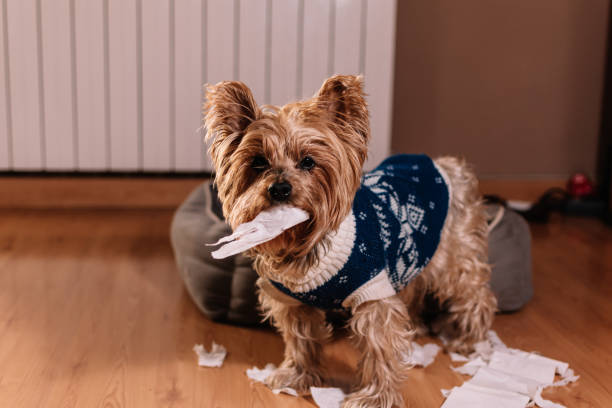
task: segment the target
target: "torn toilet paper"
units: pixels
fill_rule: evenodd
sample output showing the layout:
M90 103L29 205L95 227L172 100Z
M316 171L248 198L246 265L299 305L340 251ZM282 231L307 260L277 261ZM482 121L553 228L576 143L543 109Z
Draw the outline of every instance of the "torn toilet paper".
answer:
M452 352L450 352L449 355L451 361L456 362L467 362L468 360L468 358L460 354Z
M451 368L458 372L472 377L462 385L449 390L441 390L445 398L442 408L488 408L492 406L499 408L523 408L534 405L543 408L566 408L562 405L543 399L542 392L545 388L564 386L580 379L567 363L524 351L507 347L494 332L490 330L487 340L475 345L475 351L468 358L451 354L451 360L457 362L467 361L463 365ZM345 395L340 388L311 387L310 391L313 399L320 408L340 408ZM412 353L407 359L413 365L426 367L434 361L440 349L438 345L431 343L422 346L414 342ZM224 347L213 342L211 352L207 353L202 345L195 345L193 349L197 353L199 366L220 367L227 353ZM246 370L247 376L254 381L265 383L266 378L276 370L275 364L268 364L262 369L255 367ZM293 388L272 389L275 394L283 393L294 396L299 396ZM555 375L559 375L562 379L555 381Z
M276 367L273 363L269 363L262 369L255 367L246 370L247 377L257 382L264 383L266 378L275 371ZM275 394L283 393L294 396L298 396L297 391L294 389L287 387L278 389L274 389L271 391Z
M202 344L197 344L193 347L193 351L197 354L198 358L198 365L204 367L221 367L226 356L227 352L225 348L221 345L217 344L213 341L210 353L206 351Z
M310 391L313 399L319 408L340 408L345 396L344 392L340 388L326 387L311 387ZM276 368L275 364L268 364L262 369L255 367L246 370L247 377L257 382L264 383L266 378L273 373ZM283 393L294 396L298 396L296 390L288 387L278 389L273 389L272 392L276 394Z
M501 341L495 332L489 331L488 340L475 345L475 351L464 365L452 368L456 371L473 377L462 385L449 391L441 390L447 398L442 407L447 408L484 407L494 406L500 408L523 408L530 404L534 404L542 408L566 408L562 405L543 399L541 394L543 389L552 386L564 386L579 379L569 367L567 363L555 360L533 353L529 353L521 350L509 348ZM555 374L561 375L561 380L554 382ZM452 356L452 361L460 361Z
M321 408L340 408L341 404L345 397L344 393L341 389L337 388L311 387L310 389L312 398L317 405Z
M500 408L524 408L529 401L529 397L503 390L478 386L466 383L459 387L454 387L450 394L442 406L442 408L489 408L493 407Z
M239 225L231 235L222 238L215 243L206 245L213 246L225 243L225 244L212 253L213 258L220 259L228 257L244 251L271 240L279 235L286 230L309 219L308 213L301 209L287 205L280 205L265 210L258 214L252 221Z
M263 383L268 376L273 373L276 368L275 364L269 363L262 369L255 367L250 368L252 369L247 369L246 372L247 377L257 382Z
M310 387L311 396L319 408L340 408L341 404L345 397L345 393L340 388L328 387ZM426 367L432 363L441 348L436 343L429 343L422 346L415 342L412 346L412 351L410 355L404 358L412 365ZM255 367L246 370L247 377L257 382L264 383L266 378L273 373L276 368L274 364L268 364L262 369ZM289 388L271 390L276 394L282 393L297 396L297 392L293 389Z
M415 342L412 345L412 351L410 355L406 358L406 361L415 366L419 366L426 367L432 363L435 359L441 347L434 343L429 343L422 346Z

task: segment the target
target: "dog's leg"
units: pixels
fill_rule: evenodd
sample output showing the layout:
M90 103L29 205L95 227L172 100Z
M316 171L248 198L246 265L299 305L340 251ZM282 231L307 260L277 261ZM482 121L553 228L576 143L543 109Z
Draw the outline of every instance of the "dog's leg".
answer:
M367 302L357 307L350 321L351 328L362 354L358 369L359 373L359 389L348 396L343 406L345 408L390 408L395 405L402 407L401 385L410 366L406 361L411 351L411 341L416 331L412 327L406 306L397 296L373 302Z
M479 239L466 240L466 244L461 246L461 250L453 251L446 247L446 242L442 247L440 253L435 255L427 269L422 273L422 278L429 280L432 292L438 301L443 312L432 324L432 331L446 339L445 350L467 354L472 352L474 344L485 339L493 320L497 304L496 299L489 286L490 266L486 261L486 245L478 244L470 246L469 242L479 242Z
M487 236L487 224L484 209L480 200L477 180L475 174L462 160L448 157L436 159L436 164L441 167L449 178L452 186L451 204L438 249L421 277L428 282L426 287L438 300L442 309L446 309L447 313L435 324L437 330L449 341L446 345L447 350L466 354L472 351L474 343L485 339L492 322L496 308L496 299L489 287L491 269L488 263Z
M490 289L487 281L483 281L476 284L465 285L464 287L459 286L447 302L449 306L449 314L444 321L441 332L443 336L447 338L448 342L445 347L448 351L452 351L466 354L472 352L474 344L485 339L492 323L496 309L496 298ZM489 268L489 266L483 263L482 268Z
M259 297L262 308L265 314L282 335L285 345L284 360L277 370L266 379L266 384L273 389L277 389L287 387L295 389L300 395L308 395L311 386L321 386L322 382L319 364L322 345L331 337L331 328L325 320L325 313L318 309L304 305L292 305L281 302L268 295L262 290Z

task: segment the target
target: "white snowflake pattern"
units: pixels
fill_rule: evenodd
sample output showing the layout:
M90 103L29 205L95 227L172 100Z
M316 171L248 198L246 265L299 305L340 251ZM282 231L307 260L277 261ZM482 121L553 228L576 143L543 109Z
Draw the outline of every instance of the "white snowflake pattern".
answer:
M422 267L414 267L414 263L411 267L402 274L401 274L399 279L400 281L400 287L405 287L413 278L414 277L418 275L422 269Z
M416 261L416 260L418 257L418 252L416 248L416 246L413 246L408 253L408 258L411 262Z
M420 231L422 234L426 234L428 229L429 228L425 225L422 225L420 229Z
M408 214L408 218L407 220L410 224L412 228L417 229L419 228L424 217L425 211L421 208L415 205L409 203L405 206Z
M379 179L385 174L382 170L378 170L372 172L365 175L363 179L363 184L368 187L372 187L378 184Z
M338 281L340 284L344 284L348 282L348 276L344 275L345 276L341 276Z
M399 256L397 260L396 265L396 270L398 273L393 275L391 281L392 279L392 282L393 286L398 287L396 286L400 284L399 280L400 276L399 276L406 268L403 258L403 257Z
M359 247L359 251L363 254L365 254L367 249L367 248L366 244L362 242L363 243L360 243L358 247Z
M429 203L429 208L433 210L434 208L435 210L435 203L431 201Z
M414 231L428 230L423 224L426 209L418 206L415 194L409 194L406 202L400 200L397 192L384 178L391 175L379 170L364 176L364 183L378 198L382 204L372 204L376 213L380 228L380 238L384 245L384 249L388 250L392 243L391 230L395 220L387 219L386 212L390 211L399 224L400 229L398 234L393 238L393 242L397 242L396 263L389 269L389 274L392 285L399 291L405 283L412 279L419 270L418 266L419 254L412 236ZM358 249L363 253L361 244ZM419 181L419 177L414 177Z
M391 232L387 222L386 217L381 206L377 204L373 204L373 207L376 211L377 216L379 223L381 227L380 230L380 238L384 245L385 250L390 246L391 242Z
M413 164L415 165L412 165L412 170L416 170L415 171L419 169L419 166L417 164Z
M367 216L363 211L361 212L360 212L358 216L361 220L365 220L367 217Z
M415 176L414 176L410 179L413 179L411 180L417 183L421 181L420 180L419 177Z
M435 177L435 181L437 184L441 184L442 182L442 178L440 177Z

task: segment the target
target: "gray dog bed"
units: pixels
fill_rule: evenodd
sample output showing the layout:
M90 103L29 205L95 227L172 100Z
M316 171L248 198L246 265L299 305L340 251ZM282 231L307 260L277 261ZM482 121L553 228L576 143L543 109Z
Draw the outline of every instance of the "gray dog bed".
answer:
M191 297L200 310L212 320L251 325L259 323L261 319L256 308L257 299L254 288L257 275L252 269L250 260L243 255L239 255L220 260L212 258L211 253L213 249L204 244L216 242L221 237L231 234L231 229L223 220L220 205L210 183L205 182L194 190L178 209L173 218L171 229L171 241L180 274Z
M205 182L194 190L177 210L174 216L171 228L171 240L179 272L191 297L199 309L212 320L247 325L259 324L260 317L257 311L257 301L255 291L256 273L252 270L250 260L243 255L239 255L220 260L213 259L211 253L213 249L204 244L215 242L221 237L231 234L231 229L224 221L216 194L210 182ZM531 240L528 225L520 215L497 206L490 206L491 231L489 235L489 260L493 265L491 286L498 299L499 311L515 311L522 307L533 295L531 279Z

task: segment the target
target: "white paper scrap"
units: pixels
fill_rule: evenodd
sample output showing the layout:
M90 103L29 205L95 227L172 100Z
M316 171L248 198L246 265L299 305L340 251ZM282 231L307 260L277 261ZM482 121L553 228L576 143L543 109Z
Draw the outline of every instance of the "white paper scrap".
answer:
M244 251L271 240L278 236L286 230L309 219L308 213L301 209L287 205L281 205L272 207L259 213L252 221L239 225L231 235L222 238L213 244L206 244L213 246L225 243L224 245L212 253L213 258L220 259L228 257Z
M461 366L457 367L450 367L455 371L461 374L467 375L474 376L479 369L480 368L485 366L488 364L479 356L469 361L465 364Z
M269 375L273 373L276 368L275 364L269 363L262 369L255 367L250 368L252 369L247 369L246 372L247 377L257 382L264 383L266 379Z
M442 408L458 408L495 406L496 408L505 407L523 407L536 405L541 408L565 408L564 406L542 398L542 390L547 387L558 386L563 386L575 381L579 378L569 367L568 363L548 358L541 355L507 347L493 330L489 332L486 340L475 345L475 352L470 355L467 363L461 366L451 368L456 371L473 377L460 387L456 387L451 391ZM451 354L451 360L460 361L460 356ZM554 382L555 372L561 376L561 380ZM448 391L442 390L444 396Z
M483 341L479 342L474 345L475 352L470 355L469 358L470 360L480 356L486 361L488 361L494 351L500 351L507 352L510 350L503 342L499 337L495 331L489 330L487 334L487 339Z
M417 343L412 343L412 351L410 355L406 357L406 361L413 365L418 366L426 367L432 363L435 359L441 347L434 343L429 343L422 346Z
M499 371L489 367L481 367L471 379L466 382L478 386L516 392L531 397L535 395L540 384L536 381L523 377L517 376Z
M570 383L577 381L580 377L579 375L575 375L573 369L569 368L568 367L563 375L562 373L562 379L553 383L550 387L559 387L564 386Z
M311 387L310 391L314 401L321 408L340 408L345 396L344 392L340 388L324 387ZM257 382L264 383L268 376L272 374L276 369L276 365L269 363L262 369L255 367L246 370L247 377ZM298 396L297 390L287 387L279 389L274 389L271 391L275 394L284 393L293 396Z
M466 362L470 360L466 357L460 354L452 352L449 353L449 354L451 361L456 362Z
M198 344L194 345L193 350L198 356L198 365L204 367L221 367L227 354L226 348L214 342L213 341L210 353L206 351L202 344Z
M492 354L489 366L500 371L531 379L543 384L553 384L555 373L555 364L545 360L536 355L531 354L507 353L496 351Z
M273 389L272 392L277 395L281 393L287 394L292 396L297 397L298 395L297 391L295 389L287 387L283 387L285 388L275 389Z
M335 388L311 387L310 389L311 395L315 403L321 408L340 408L341 404L345 397L344 393L340 388Z
M566 408L564 405L552 402L552 401L544 399L542 396L542 392L544 388L553 387L560 387L576 381L579 379L579 375L574 375L574 371L570 368L565 370L562 380L557 381L550 385L546 385L538 387L537 391L533 399L533 400L538 407L545 408Z
M538 407L543 408L566 408L564 405L552 402L552 401L544 399L542 396L543 387L539 387L533 399L533 400Z
M493 407L498 408L524 408L529 401L529 397L516 393L507 391L476 386L465 382L461 387L456 387L452 389L450 394L443 404L441 408L489 408Z
M488 339L492 346L493 350L500 351L506 351L510 349L506 346L506 345L500 338L495 331L491 330L489 330L487 334L488 335Z
M268 376L272 374L276 370L276 366L270 362L262 369L255 367L246 370L247 377L257 382L264 383ZM284 393L293 396L298 396L297 390L287 387L283 387L285 388L273 389L272 392L276 394Z

